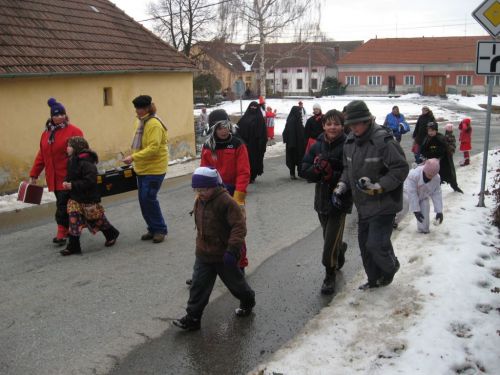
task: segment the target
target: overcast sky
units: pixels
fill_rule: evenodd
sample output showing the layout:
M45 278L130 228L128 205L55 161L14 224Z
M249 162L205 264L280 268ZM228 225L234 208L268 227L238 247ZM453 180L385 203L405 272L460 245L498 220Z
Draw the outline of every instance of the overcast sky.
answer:
M374 38L436 36L488 35L486 31L472 18L471 13L481 4L483 0L328 0L323 2L322 9L321 30L330 38L337 40L368 40ZM148 1L134 0L111 0L121 9L138 21L150 18L146 10ZM143 22L144 26L149 27L148 22Z

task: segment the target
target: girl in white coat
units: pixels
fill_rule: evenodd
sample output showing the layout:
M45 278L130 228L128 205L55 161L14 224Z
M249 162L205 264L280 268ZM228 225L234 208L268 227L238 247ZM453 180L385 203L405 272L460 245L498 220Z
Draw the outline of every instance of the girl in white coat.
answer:
M428 159L425 164L417 167L410 171L404 183L403 209L396 215L395 224L395 228L399 224L409 211L413 212L417 220L417 228L419 233L429 233L430 217L430 199L432 201L436 215L435 218L437 223L441 224L443 220L443 207L440 176L438 175L440 166L438 159Z

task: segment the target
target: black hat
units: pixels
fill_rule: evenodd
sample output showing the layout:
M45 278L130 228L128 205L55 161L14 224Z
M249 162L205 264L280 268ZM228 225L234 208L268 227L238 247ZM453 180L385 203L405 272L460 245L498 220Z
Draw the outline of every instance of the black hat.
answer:
M222 121L230 121L229 117L225 110L221 109L218 109L211 112L208 117L208 122L210 127L214 126L217 122Z
M345 125L349 125L354 123L367 121L372 119L373 117L364 101L356 100L349 103L345 108Z
M148 95L141 95L137 97L132 101L132 102L135 108L145 108L150 106L152 102L152 97Z
M427 128L429 129L433 129L437 131L438 129L438 124L435 122L430 122L428 123L427 124Z

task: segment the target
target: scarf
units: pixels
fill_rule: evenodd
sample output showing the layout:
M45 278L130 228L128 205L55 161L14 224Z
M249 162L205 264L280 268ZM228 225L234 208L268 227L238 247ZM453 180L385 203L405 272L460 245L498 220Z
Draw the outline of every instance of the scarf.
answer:
M145 124L152 118L156 118L160 123L165 130L167 132L167 128L164 124L160 118L153 114L154 115L149 115L141 119L139 119L139 125L134 136L133 141L131 147L134 150L140 150L142 147L142 139L143 137Z
M46 124L46 129L49 133L50 132L48 140L48 144L53 144L55 141L55 135L57 131L64 128L68 125L66 121L58 125L56 125L50 120L48 120Z

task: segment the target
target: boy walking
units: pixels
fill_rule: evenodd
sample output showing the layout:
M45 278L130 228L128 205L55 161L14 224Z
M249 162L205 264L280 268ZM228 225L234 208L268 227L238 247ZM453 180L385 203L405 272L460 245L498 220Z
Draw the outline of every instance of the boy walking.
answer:
M241 250L246 234L246 224L244 215L237 202L233 199L222 185L222 180L217 170L206 167L200 167L195 170L192 179L192 186L197 194L193 211L197 230L196 245L196 258L193 270L192 284L186 310L187 314L183 318L173 321L174 325L182 329L192 331L200 329L201 319L204 309L208 303L217 275L229 290L240 302L240 307L235 310L236 315L241 317L250 315L255 304L255 293L247 283L243 274L238 266Z

